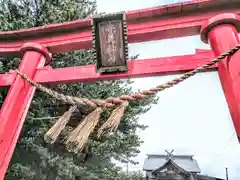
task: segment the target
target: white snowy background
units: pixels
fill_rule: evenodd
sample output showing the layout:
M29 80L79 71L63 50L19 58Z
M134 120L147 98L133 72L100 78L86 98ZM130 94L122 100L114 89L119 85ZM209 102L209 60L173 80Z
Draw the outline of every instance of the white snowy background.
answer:
M147 130L139 132L139 135L144 142L140 148L141 152L136 158L139 164L135 166L130 166L130 170L141 170L146 154L154 153L161 154L165 154L165 150L170 150L174 149L174 154L191 154L197 160L203 174L223 178L225 178L225 167L229 167L229 180L240 180L240 145L237 140L235 132L227 105L219 79L217 72L208 72L199 74L179 85L163 92L159 93L159 100L158 104L153 106L150 111L145 114L139 119L139 123L145 124L149 126ZM131 44L129 44L130 51L130 55L134 55L140 53L140 58L162 57L169 56L189 54L193 54L196 48L209 49L208 45L202 43L199 36L192 36L182 38ZM97 0L98 6L98 11L103 12L110 12L127 11L157 6L179 2L184 2L179 0L109 0ZM176 76L161 76L163 77L140 78L135 80L134 89L146 89L167 81Z

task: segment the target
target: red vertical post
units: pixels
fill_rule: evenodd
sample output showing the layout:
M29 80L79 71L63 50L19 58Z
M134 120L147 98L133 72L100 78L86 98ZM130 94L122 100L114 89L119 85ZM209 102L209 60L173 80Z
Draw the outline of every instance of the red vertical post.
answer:
M238 34L237 28L240 28L240 17L234 14L220 14L208 20L208 22L202 26L201 33L201 38L203 42L210 44L214 52L215 56L218 56L223 53L229 50L239 44L240 44L240 40ZM240 52L237 52L232 56L225 59L218 64L218 72L224 92L228 105L232 117L233 123L239 140L240 142Z
M10 88L7 96L2 106L0 113L0 180L3 180L10 161L11 157L13 153L25 119L32 99L34 95L35 88L22 79L19 75L16 75L15 79L12 84ZM23 46L21 50L24 54L22 61L19 67L19 70L31 78L33 78L35 74L37 69L42 67L51 60L51 54L43 46L36 44L28 43Z

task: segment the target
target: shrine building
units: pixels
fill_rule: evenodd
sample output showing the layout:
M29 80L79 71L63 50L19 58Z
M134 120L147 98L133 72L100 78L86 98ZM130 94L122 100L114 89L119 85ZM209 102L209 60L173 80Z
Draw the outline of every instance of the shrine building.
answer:
M172 155L166 154L168 155L149 154L145 160L143 168L146 174L146 180L222 180L224 179L209 176L201 174L201 171L196 160L195 159L194 160L192 155Z

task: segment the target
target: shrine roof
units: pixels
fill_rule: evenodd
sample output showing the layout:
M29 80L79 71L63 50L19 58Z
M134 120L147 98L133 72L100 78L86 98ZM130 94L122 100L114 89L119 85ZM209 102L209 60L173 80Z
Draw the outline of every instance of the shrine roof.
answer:
M189 171L188 171L181 167L176 164L172 159L168 159L163 165L153 171L152 170L152 174L155 174L162 171L167 168L168 165L171 165L175 168L179 170L183 173L185 174L189 174Z
M196 173L200 173L200 169L195 159L194 160L192 155L174 155L172 159L172 160L176 165L185 170L189 172ZM153 171L164 166L169 159L168 159L167 155L162 155L150 154L145 160L143 168L143 170L148 171Z

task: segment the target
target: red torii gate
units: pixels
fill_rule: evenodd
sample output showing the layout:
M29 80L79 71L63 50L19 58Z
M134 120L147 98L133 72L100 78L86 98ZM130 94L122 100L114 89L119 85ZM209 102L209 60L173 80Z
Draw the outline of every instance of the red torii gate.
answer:
M197 50L195 54L191 55L179 56L163 58L157 58L128 62L129 71L123 73L103 75L95 72L95 65L72 67L53 69L48 65L51 60L51 53L57 53L90 48L92 43L90 19L86 19L63 23L16 31L0 32L0 56L12 56L24 54L19 69L23 73L32 78L35 82L47 84L60 83L68 83L116 79L132 77L143 77L160 75L190 70L209 61L224 52L234 47L240 43L237 30L240 26L240 17L236 14L240 13L240 0L199 0L163 6L127 12L128 34L128 40L131 43L195 35L201 34L201 38L206 44L208 41L214 51L202 50ZM0 113L0 180L4 179L5 174L16 144L30 105L35 89L14 72L11 72L0 75L0 86L11 86ZM209 70L218 70L219 75L233 121L237 135L240 141L240 60L240 53L237 53L230 58L227 58L216 66L213 67Z

